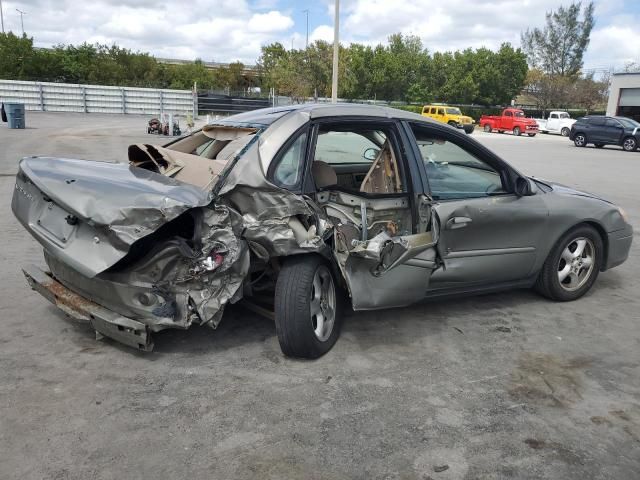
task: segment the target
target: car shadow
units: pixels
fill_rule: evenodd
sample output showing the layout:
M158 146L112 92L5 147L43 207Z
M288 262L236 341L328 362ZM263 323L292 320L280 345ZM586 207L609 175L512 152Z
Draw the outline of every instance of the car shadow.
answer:
M551 309L561 304L545 299L531 290L524 289L454 298L426 299L410 306L398 308L356 312L345 308L340 344L349 349L348 343L362 350L402 345L426 339L431 336L450 334L456 336L472 330L505 333L523 332L532 306L548 303ZM219 327L215 330L205 326L193 326L186 330L167 329L153 334L154 346L153 354L142 352L107 338L100 341L121 351L149 361L155 361L165 355L184 354L192 356L217 354L238 348L252 349L277 364L282 357L278 345L274 322L243 307L241 302L227 307ZM591 296L599 290L608 291L615 288L621 280L615 275L603 277L585 297ZM88 336L93 336L93 331L88 324L78 322L66 316L52 305L50 310L65 319L69 326L82 332ZM81 343L87 344L84 337Z

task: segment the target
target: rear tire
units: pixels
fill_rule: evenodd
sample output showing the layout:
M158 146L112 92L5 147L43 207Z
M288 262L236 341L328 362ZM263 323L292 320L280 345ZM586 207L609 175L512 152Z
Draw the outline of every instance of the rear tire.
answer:
M492 131L492 127L488 124L485 124L483 127L484 132L490 133Z
M547 298L557 301L570 301L578 299L588 292L597 278L603 261L603 242L598 232L592 227L588 225L579 225L563 235L552 249L539 274L535 287L538 292Z
M282 352L287 356L291 357L315 359L323 355L331 349L338 339L341 323L340 295L331 268L322 257L315 255L300 255L289 258L281 268L276 284L275 299L275 319L277 335Z
M561 130L561 136L566 137L568 137L570 134L570 129L567 127L563 127Z
M638 145L636 139L633 137L628 137L623 140L623 149L628 152L632 152L636 150Z
M579 133L575 135L574 140L574 145L577 147L586 147L587 143L587 141L586 137L583 133Z
M513 135L515 136L519 136L521 135L521 131L520 127L515 127L513 130Z

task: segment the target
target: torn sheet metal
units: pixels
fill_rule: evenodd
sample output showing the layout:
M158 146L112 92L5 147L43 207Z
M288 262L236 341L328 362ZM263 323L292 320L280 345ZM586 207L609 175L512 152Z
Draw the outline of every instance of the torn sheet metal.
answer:
M192 248L178 237L168 238L150 250L148 254L121 268L117 266L92 278L87 278L56 258L45 253L45 258L52 273L63 285L72 288L86 298L124 316L142 322L155 332L166 328L188 328L192 323L207 324L215 328L218 324L225 304L241 298L241 286L249 268L249 251L246 243L237 235L239 215L222 206L203 208L200 215L196 215L203 224L197 248Z

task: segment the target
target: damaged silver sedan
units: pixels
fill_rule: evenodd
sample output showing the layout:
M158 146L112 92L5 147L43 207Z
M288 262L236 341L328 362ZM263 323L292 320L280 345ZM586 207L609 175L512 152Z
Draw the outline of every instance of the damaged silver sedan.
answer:
M274 318L281 349L288 356L315 358L330 350L340 332L342 298L354 311L405 306L427 297L470 294L509 288L533 287L555 301L577 300L591 288L599 272L620 264L628 257L633 231L621 209L597 197L523 175L480 144L455 129L414 114L385 108L355 105L306 105L262 110L228 117L163 147L142 144L129 146L129 165L30 156L21 160L12 203L15 216L44 248L47 271L32 265L23 269L31 286L70 316L89 321L97 333L142 350L153 349L152 333L169 328L188 328L194 324L218 327L226 305L243 299L251 307Z

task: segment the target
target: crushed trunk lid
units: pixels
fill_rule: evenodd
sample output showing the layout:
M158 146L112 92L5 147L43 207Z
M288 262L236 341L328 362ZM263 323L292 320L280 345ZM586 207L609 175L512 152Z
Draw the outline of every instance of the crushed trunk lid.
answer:
M12 201L12 210L18 219L46 250L86 276L92 277L112 266L127 254L131 245L191 208L208 205L211 201L211 194L203 189L151 171L123 164L44 157L29 157L21 160Z

